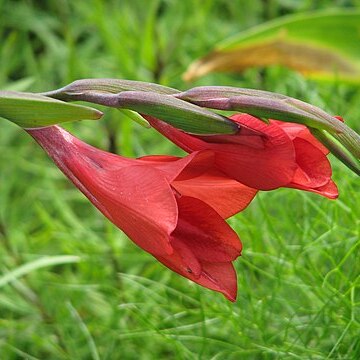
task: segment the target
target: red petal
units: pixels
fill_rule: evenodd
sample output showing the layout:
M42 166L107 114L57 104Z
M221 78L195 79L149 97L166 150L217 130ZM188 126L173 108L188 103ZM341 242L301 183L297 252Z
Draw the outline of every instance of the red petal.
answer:
M186 274L190 273L197 278L201 275L201 264L192 251L180 238L176 237L171 237L171 244L174 250L173 256L171 254L171 259L178 269L181 269L181 272Z
M250 187L265 190L270 190L289 184L296 170L295 153L291 140L281 128L275 124L266 125L261 120L246 114L232 116L231 119L242 125L255 130L260 133L259 137L253 136L247 136L247 144L236 143L237 141L230 143L213 143L210 135L207 141L196 137L182 132L156 119L147 116L147 118L153 127L183 149L189 152L210 149L216 153L215 162L218 168L230 177ZM241 139L241 130L238 135L233 135L234 139L238 138ZM259 147L259 138L264 145ZM249 146L252 140L254 146Z
M134 166L128 166L118 171L107 172L104 177L98 177L96 184L92 191L106 208L111 217L110 219L120 228L139 246L145 250L153 254L157 254L172 253L169 236L175 227L177 222L177 207L174 195L168 183L158 170L142 165L136 165Z
M232 229L220 216L216 211L198 199L184 196L177 200L179 213L178 224L172 236L188 246L199 261L218 262L225 262L235 260L241 253L241 242L237 235Z
M231 262L221 263L213 263L201 262L202 269L200 275L194 275L191 270L182 264L182 259L176 252L175 254L164 257L157 256L155 257L167 267L175 272L204 287L222 293L225 297L231 301L235 301L237 294L237 279L235 270Z
M293 141L295 138L300 138L307 141L320 150L326 155L329 153L329 150L318 140L313 136L307 127L301 124L299 124L283 122L275 120L271 120L271 123L274 123L281 127Z
M249 187L229 178L222 173L214 169L212 169L197 177L188 180L180 181L176 180L171 183L172 187L174 188L182 195L198 198L210 206L225 219L245 209L257 193L257 190Z
M139 159L139 161L158 169L164 172L169 182L173 181L174 179L179 180L179 179L184 180L199 176L213 166L214 162L214 153L211 151L204 151L198 152L196 151L183 158L168 156L159 155L151 156L146 156Z
M295 184L290 184L288 187L311 192L321 195L330 199L336 199L339 195L337 186L336 185L331 179L327 184L317 188L309 188L301 185Z
M317 188L327 184L331 178L332 172L331 166L325 154L320 150L307 141L300 138L294 138L294 143L296 154L296 161L301 171L296 172L291 185L297 184L311 188Z
M264 149L259 149L239 144L237 145L213 145L212 150L217 151L216 162L219 168L227 174L245 185L262 190L269 190L284 186L290 182L294 174L296 168L294 147L291 140L281 128L275 124L271 124L267 125L260 120L249 115L244 114L242 115L233 115L231 119L266 134L266 139L264 139Z
M49 127L37 130L30 130L29 133L35 138L64 173L89 199L101 212L120 228L136 243L145 250L153 254L168 254L172 252L169 237L177 223L177 206L173 192L169 184L161 172L148 166L141 165L137 166L137 160L131 160L99 150L80 141L59 127Z
M317 193L326 197L330 199L336 199L338 196L339 195L337 186L336 185L331 179L327 184L318 188L310 190L311 191Z
M236 301L237 293L237 279L235 270L232 263L208 263L202 262L202 268L203 270L202 275L199 279L198 283L203 286L215 290L222 292L230 301Z
M178 198L179 218L178 226L171 236L171 244L174 250L173 254L164 256L154 256L160 261L172 270L189 279L205 287L223 293L230 301L235 301L237 292L236 273L230 261L240 255L241 249L241 244L236 234L222 218L211 208L197 199L186 197Z

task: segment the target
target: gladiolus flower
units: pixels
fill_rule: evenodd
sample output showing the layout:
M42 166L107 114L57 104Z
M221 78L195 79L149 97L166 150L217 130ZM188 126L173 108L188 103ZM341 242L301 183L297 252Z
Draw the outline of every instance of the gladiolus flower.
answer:
M258 191L229 178L220 171L214 168L214 153L210 151L196 151L184 158L165 156L153 156L136 159L129 159L97 149L81 141L60 127L53 126L48 128L26 130L38 142L62 171L108 219L121 229L140 247L151 254L170 269L191 280L205 287L222 293L231 301L235 301L237 289L236 275L232 262L240 255L242 246L239 238L224 219L245 208Z
M215 154L215 161L216 167L228 176L250 187L262 190L270 190L282 187L289 187L314 192L334 200L338 195L337 187L331 179L332 171L331 166L326 156L329 152L310 132L305 125L271 120L266 124L259 119L247 114L237 114L229 117L239 125L240 131L234 135L197 136L188 134L152 117L145 116L151 125L163 135L187 152L206 150L212 150ZM253 133L258 130L258 135Z

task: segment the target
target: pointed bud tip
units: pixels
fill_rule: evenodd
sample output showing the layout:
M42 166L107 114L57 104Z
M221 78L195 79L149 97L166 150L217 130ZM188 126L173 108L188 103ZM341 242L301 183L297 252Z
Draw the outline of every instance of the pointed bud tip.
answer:
M23 128L29 128L44 127L71 121L86 120L97 120L101 118L103 114L101 111L90 107L68 103L38 94L20 92L0 91L0 116L14 123Z

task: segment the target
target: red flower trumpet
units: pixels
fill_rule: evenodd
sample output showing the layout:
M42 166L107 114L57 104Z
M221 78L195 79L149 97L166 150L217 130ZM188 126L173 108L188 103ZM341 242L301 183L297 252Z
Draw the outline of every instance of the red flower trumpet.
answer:
M247 114L236 114L229 118L239 125L239 132L234 135L217 135L207 136L191 135L175 128L162 121L149 116L145 116L149 123L163 135L187 152L206 150L212 150L215 155L215 164L217 168L228 176L248 186L261 190L270 190L282 187L289 187L314 192L334 200L338 195L337 187L331 179L332 171L331 166L326 156L329 152L310 132L305 125L271 120L266 124L259 119Z
M108 219L121 229L140 247L151 254L170 269L191 280L205 287L222 293L231 301L235 301L237 292L236 275L232 263L241 253L241 243L237 235L229 226L224 219L244 209L256 194L257 190L246 186L228 177L214 167L215 156L212 151L196 151L184 158L165 156L153 156L136 159L129 159L97 149L79 140L58 126L26 130L43 148L62 171Z

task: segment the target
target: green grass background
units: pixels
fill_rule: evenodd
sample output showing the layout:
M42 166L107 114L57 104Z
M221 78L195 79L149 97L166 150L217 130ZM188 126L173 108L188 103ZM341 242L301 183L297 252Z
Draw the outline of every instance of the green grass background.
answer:
M338 201L331 201L313 194L287 189L260 193L246 211L229 220L244 242L243 256L236 261L239 291L237 303L230 303L218 294L202 288L174 274L137 247L120 231L91 206L81 193L71 185L31 138L10 122L1 120L0 133L0 359L329 359L360 359L360 188L358 178L335 159L331 158L340 194ZM323 84L307 80L297 73L278 67L263 70L251 69L240 75L209 75L191 84L185 84L180 77L192 60L207 53L216 42L243 29L289 13L331 7L360 7L360 1L230 0L147 0L112 1L90 0L0 1L0 89L44 91L60 87L78 78L107 77L152 81L182 89L205 84L250 87L279 92L313 103L334 114L342 115L351 127L360 132L360 89L336 82ZM124 118L115 110L107 110L104 119L99 122L83 122L66 125L74 134L94 145L128 156L140 156L146 154L182 154L176 147L151 130L144 129Z

